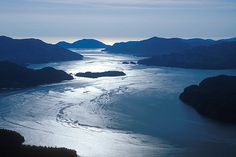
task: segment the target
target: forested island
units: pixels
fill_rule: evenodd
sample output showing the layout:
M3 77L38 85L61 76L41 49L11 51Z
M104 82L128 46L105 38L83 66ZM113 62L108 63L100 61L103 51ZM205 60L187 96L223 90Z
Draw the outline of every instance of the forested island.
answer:
M212 77L205 79L198 85L192 85L186 88L185 88L183 93L181 93L180 98L183 102L195 108L197 112L203 115L216 120L224 122L228 122L236 124L236 76L235 76L219 75L221 76Z
M127 75L123 72L119 71L106 71L104 72L89 72L81 73L77 73L76 76L81 77L93 78L106 77L112 77L123 76Z

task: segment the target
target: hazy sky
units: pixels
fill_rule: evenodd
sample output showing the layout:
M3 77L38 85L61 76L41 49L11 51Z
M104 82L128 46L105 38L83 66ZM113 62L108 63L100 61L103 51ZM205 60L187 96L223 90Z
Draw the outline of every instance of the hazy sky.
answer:
M155 36L166 37L180 37L189 38L196 37L211 38L236 37L236 0L0 0L0 35L5 35L20 38L31 37L40 38L49 41L54 42L58 40L67 40L71 41L76 39L87 38L92 38L101 39L106 42L110 42L118 40L139 39Z

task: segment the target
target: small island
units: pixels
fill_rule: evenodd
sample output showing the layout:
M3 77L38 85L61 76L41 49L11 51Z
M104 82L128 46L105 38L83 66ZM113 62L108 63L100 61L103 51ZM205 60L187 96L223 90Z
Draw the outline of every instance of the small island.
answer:
M119 71L106 71L104 72L89 72L81 73L77 73L76 76L81 77L92 78L107 77L112 77L123 76L127 75L123 72Z
M76 151L65 148L56 148L48 147L36 146L24 145L23 142L25 141L23 136L22 136L18 133L17 132L3 129L0 129L0 156L5 157L77 157Z
M193 107L197 110L197 112L203 115L208 117L219 121L232 123L236 124L236 76L235 76L219 75L221 76L211 77L204 80L198 85L192 85L184 89L184 92L180 95L180 99L185 103L192 106Z
M42 69L36 70L32 69L6 61L0 61L0 75L1 73L0 82L0 91L11 89L22 88L30 87L45 84L54 83L58 83L65 80L72 80L73 78L72 76L61 70L57 70L51 67L46 67Z
M128 61L124 61L124 62L121 63L123 64L129 64L129 62Z
M121 63L124 64L137 64L133 61L129 61L131 62L125 61Z

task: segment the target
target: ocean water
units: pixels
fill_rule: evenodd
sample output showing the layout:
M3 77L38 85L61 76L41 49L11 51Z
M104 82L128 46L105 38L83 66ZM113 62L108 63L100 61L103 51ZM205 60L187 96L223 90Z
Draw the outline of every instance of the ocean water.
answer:
M200 70L160 67L149 67L140 65L122 64L123 61L132 61L136 62L139 58L133 56L114 54L108 54L99 50L72 50L84 54L85 58L83 61L75 61L34 65L29 66L36 69L49 66L64 70L74 75L78 72L85 72L87 71L98 72L110 70L117 70L125 72L126 76L112 78L106 77L94 79L76 77L71 81L66 81L56 84L45 85L27 89L6 93L0 95L0 127L15 130L21 133L26 139L25 144L65 147L75 149L80 156L90 157L117 157L121 156L134 157L190 157L219 156L236 157L236 127L229 124L222 124L201 116L192 108L182 103L178 97L185 87L192 84L196 84L206 77L222 74L236 75L236 70Z

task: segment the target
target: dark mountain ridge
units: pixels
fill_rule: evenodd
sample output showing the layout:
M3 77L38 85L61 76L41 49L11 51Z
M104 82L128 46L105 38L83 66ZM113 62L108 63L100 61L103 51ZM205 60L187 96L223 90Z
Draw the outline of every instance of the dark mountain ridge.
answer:
M109 46L105 44L104 43L94 39L83 39L72 43L67 43L69 42L62 41L56 44L57 45L61 47L69 49L67 48L106 48Z
M62 81L65 80L72 80L73 78L72 76L61 70L57 70L53 68L49 67L44 68L39 70L35 70L31 69L6 61L1 61L0 64L0 75L1 73L0 82L0 91L4 89L24 88L29 87L35 86L43 84L53 83L57 83Z
M116 43L110 47L106 48L105 51L113 53L120 53L131 54L141 56L153 56L167 54L178 52L187 49L199 46L207 46L218 42L210 39L203 39L197 38L191 39L171 38L166 38L152 37L152 38L140 41L133 41Z
M46 43L38 39L14 39L4 36L0 36L0 61L5 60L6 60L20 64L34 64L52 62L66 61L75 60L79 60L83 59L83 56L79 54L60 47L59 46Z
M236 69L236 42L221 42L219 43L207 46L203 46L195 47L188 49L175 53L163 55L156 56L138 61L139 64L150 65L160 66L175 67L189 68L204 69Z

